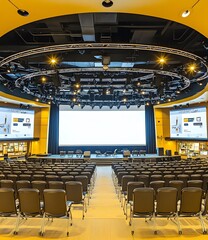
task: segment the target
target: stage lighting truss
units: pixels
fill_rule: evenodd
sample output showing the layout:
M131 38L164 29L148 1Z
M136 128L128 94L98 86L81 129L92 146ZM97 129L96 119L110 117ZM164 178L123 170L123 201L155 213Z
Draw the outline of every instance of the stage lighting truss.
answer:
M14 86L20 89L24 92L40 99L51 100L66 103L72 103L74 95L77 95L77 104L82 103L86 105L90 105L91 100L88 99L86 92L89 90L95 91L93 102L98 106L102 103L104 106L106 103L117 106L122 97L127 97L130 104L135 105L148 102L154 103L160 99L160 102L176 98L178 92L188 89L191 84L196 82L200 82L208 77L208 70L206 61L202 58L194 54L182 50L153 45L137 44L96 43L84 43L80 44L67 44L42 47L28 50L11 55L5 58L0 61L0 69L6 69L11 63L14 64L21 58L56 52L60 52L74 50L82 51L93 50L114 50L125 51L132 50L149 51L162 54L168 54L184 58L191 62L196 62L200 67L201 73L194 77L188 78L183 72L175 70L166 70L162 67L152 69L123 67L117 68L108 67L108 70L104 71L102 67L86 68L61 68L57 67L48 70L44 69L38 69L34 68L33 72L29 71L22 74L14 81ZM76 77L81 78L81 75L94 75L95 76L92 82L85 85L81 82L79 88L74 89L72 85L76 83L76 79L70 79L63 74L71 73ZM53 85L47 83L47 81L38 86L38 92L30 88L31 80L41 76L52 77L53 79ZM102 73L104 79L106 75L111 81L105 86L102 85L102 78L99 82L95 79L98 74ZM117 78L122 78L122 73L126 79L126 83L121 86L113 86ZM159 85L153 81L156 76L169 78L168 83L163 82ZM99 99L102 94L99 93L111 88L111 91L109 95L110 99ZM0 77L1 81L6 80L3 74ZM137 74L142 74L138 78L134 77ZM65 85L64 81L71 82ZM121 94L121 88L123 93ZM152 86L150 86L152 81Z

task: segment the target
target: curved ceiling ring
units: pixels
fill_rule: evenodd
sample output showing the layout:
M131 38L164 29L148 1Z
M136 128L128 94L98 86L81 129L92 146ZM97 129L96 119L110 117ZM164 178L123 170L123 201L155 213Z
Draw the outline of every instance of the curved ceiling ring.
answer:
M177 49L153 45L139 44L124 44L118 43L120 44L114 43L89 43L85 44L81 43L83 44L68 44L56 45L32 49L16 53L5 58L0 61L0 67L1 67L12 62L13 61L23 57L30 56L38 55L38 54L69 50L92 49L112 49L127 50L131 49L135 50L152 51L166 53L181 56L192 60L197 61L202 65L205 70L205 72L201 75L196 78L190 79L189 78L189 81L187 77L185 86L182 90L190 86L190 83L194 82L198 82L207 78L208 74L208 67L206 61L202 58L192 53L191 53ZM85 71L91 71L89 67L88 69L85 69ZM181 75L181 77L185 78L186 77ZM125 71L128 70L127 68Z
M5 58L0 61L0 67L1 67L17 59L24 57L46 53L61 51L71 50L94 49L111 49L124 50L124 49L151 51L167 53L177 55L197 61L197 60L202 62L202 64L206 64L206 61L202 58L192 53L187 52L179 49L163 47L163 46L150 45L142 44L124 44L110 43L106 44L100 43L90 43L85 44L81 43L79 44L69 44L55 45L44 47L36 48L16 53L9 56Z
M83 68L65 68L63 69L56 69L39 71L35 72L25 75L22 77L18 78L15 82L16 87L19 87L20 85L20 81L22 81L33 78L34 77L45 75L52 75L57 73L58 72L60 74L68 73L85 72L103 72L103 68L87 68L89 69ZM108 72L136 72L150 74L156 74L168 76L173 77L180 79L184 79L183 80L185 84L183 88L180 89L183 90L189 87L190 85L190 81L188 78L177 73L175 73L168 71L152 69L131 68L110 68L109 67Z

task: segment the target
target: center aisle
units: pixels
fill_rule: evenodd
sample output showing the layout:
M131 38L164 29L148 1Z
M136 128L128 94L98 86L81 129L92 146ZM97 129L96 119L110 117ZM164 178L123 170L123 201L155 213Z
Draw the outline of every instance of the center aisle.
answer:
M90 202L90 210L87 214L88 219L89 218L124 218L124 216L120 203L116 194L111 175L112 171L110 166L105 166L107 167L97 167L97 177L95 187L93 193L93 197L91 201Z
M105 240L128 239L132 239L129 227L125 220L125 216L124 215L115 191L111 175L112 171L110 166L98 166L97 169L97 176L95 184L95 187L93 191L92 198L90 201L90 205L88 211L86 215L86 219L84 220L87 225L83 234L80 232L80 236L77 235L78 239L84 239L95 240L93 239Z

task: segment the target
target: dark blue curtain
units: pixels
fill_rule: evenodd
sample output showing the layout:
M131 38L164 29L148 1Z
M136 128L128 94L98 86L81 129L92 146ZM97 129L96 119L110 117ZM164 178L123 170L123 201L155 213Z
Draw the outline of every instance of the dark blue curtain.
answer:
M58 148L59 144L59 108L56 104L52 104L51 106L50 115L49 132L48 150L49 153L54 154L58 154L59 150Z
M155 130L155 125L154 114L154 110L152 105L148 105L150 106L145 106L145 115L146 133L146 152L150 154L152 153L156 153L156 147Z

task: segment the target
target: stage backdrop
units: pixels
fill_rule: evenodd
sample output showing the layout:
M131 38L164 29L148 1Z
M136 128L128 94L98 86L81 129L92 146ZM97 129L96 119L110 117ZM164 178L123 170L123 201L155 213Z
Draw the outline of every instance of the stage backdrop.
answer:
M146 150L147 153L156 153L155 131L154 114L153 106L145 106L145 114L146 136L146 146L137 146L139 147L131 146L103 146L105 147L97 146L83 146L65 147L63 146L59 147L59 107L56 105L52 104L51 108L50 117L49 135L49 139L48 152L54 154L58 154L60 150L71 151L73 151L77 149L80 149L84 151L89 149L92 153L96 150L100 150L103 152L110 151L114 151L114 149L118 149L118 151L122 150L123 149L129 149L130 151L135 149L142 150Z

